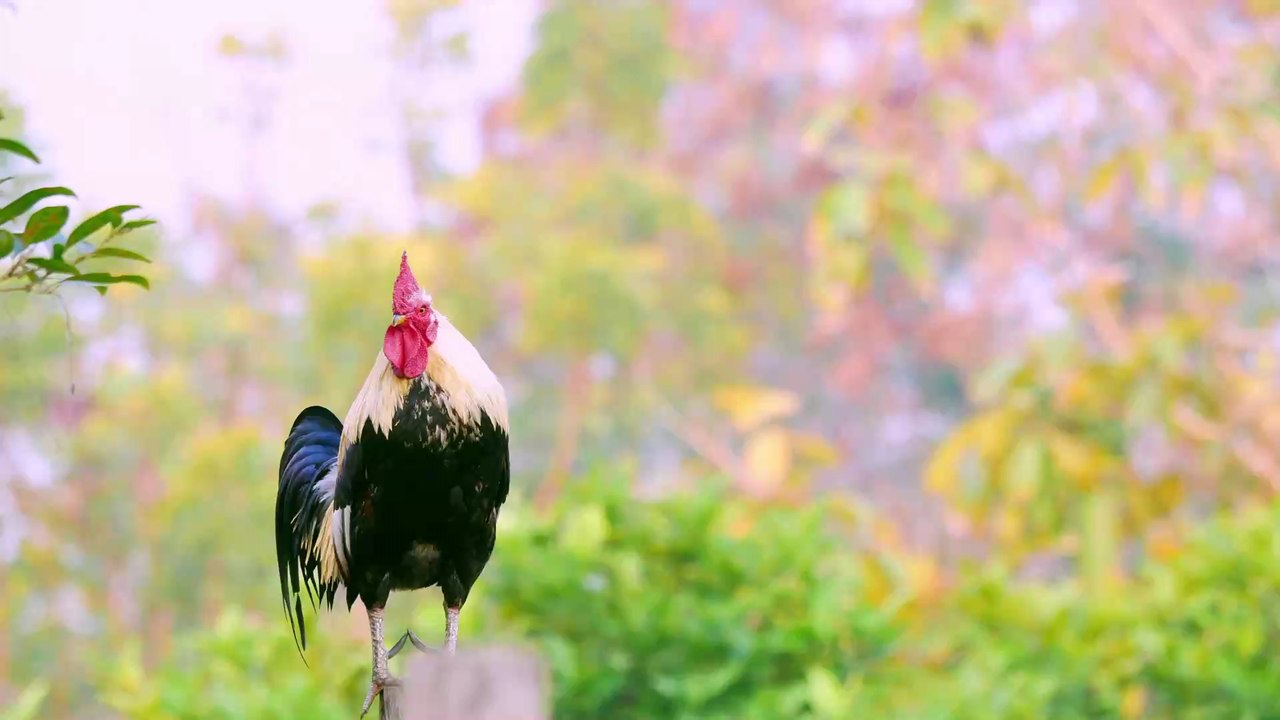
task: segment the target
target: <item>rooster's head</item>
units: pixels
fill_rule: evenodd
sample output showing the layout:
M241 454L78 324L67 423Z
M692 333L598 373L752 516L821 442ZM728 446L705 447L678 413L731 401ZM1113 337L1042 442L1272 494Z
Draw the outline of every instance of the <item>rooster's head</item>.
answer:
M400 270L393 289L393 317L384 337L384 354L397 375L402 378L416 378L426 370L429 351L437 336L439 321L433 308L431 296L420 288L409 266L406 252L402 256Z

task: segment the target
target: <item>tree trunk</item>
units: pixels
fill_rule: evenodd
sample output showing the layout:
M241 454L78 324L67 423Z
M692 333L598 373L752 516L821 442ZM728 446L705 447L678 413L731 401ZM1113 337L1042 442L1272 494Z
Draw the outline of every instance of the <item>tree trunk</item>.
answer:
M379 720L405 720L402 696L403 687L401 681L397 679L387 684L379 698Z

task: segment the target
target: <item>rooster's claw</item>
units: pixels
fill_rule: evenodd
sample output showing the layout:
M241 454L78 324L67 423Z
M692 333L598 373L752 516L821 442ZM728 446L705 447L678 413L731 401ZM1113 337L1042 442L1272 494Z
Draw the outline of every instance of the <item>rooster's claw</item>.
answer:
M389 689L398 686L398 681L389 675L380 680L375 677L371 682L370 688L363 705L360 716L361 720L364 718L372 706L375 699L382 695L385 703L387 699L385 693Z
M412 643L416 649L424 653L432 653L437 651L424 643L410 630L406 630L405 634L388 650L388 659L393 658L402 650L407 640Z

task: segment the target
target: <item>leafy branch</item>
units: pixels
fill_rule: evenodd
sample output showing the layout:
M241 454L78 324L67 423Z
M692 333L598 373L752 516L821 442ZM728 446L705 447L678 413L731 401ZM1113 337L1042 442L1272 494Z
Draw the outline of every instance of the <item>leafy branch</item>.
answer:
M67 283L88 284L104 295L112 284L130 284L149 289L151 285L145 276L131 273L119 274L84 267L87 261L108 261L114 266L120 263L151 263L150 259L140 253L112 244L128 233L155 224L151 219L126 219L126 214L139 209L138 205L120 205L108 208L86 218L67 232L70 209L67 205L49 205L36 209L42 202L55 198L76 197L74 192L66 187L56 186L34 189L0 206L0 293L17 292L51 294ZM22 143L12 139L0 138L0 153L9 153L39 164L39 157ZM0 202L4 202L3 185L14 178L0 178Z

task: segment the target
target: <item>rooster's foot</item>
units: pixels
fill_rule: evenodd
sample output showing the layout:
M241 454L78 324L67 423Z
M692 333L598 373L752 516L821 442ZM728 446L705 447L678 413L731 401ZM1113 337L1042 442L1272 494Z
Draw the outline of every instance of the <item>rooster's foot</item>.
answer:
M360 716L362 720L370 709L375 699L382 695L386 689L394 687L398 685L398 681L389 675L380 678L375 675L372 679L368 693L364 702Z

